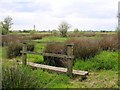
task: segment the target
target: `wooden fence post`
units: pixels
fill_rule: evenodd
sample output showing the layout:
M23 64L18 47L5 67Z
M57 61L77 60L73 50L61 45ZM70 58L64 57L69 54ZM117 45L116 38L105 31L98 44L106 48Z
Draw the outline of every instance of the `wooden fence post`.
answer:
M72 74L73 68L72 70L73 66L73 58L70 57L73 57L73 45L75 44L67 44L67 57L68 55L67 62L67 75L72 76Z
M23 47L22 54L22 64L25 65L26 65L26 64L27 60L26 62L27 56L27 52L26 54L27 48L26 43L23 43Z

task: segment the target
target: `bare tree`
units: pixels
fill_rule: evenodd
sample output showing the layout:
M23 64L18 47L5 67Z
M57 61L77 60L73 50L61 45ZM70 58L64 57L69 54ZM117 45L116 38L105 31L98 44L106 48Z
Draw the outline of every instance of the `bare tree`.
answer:
M67 33L68 29L72 26L66 22L62 22L59 26L58 28L62 37L66 37L67 35Z

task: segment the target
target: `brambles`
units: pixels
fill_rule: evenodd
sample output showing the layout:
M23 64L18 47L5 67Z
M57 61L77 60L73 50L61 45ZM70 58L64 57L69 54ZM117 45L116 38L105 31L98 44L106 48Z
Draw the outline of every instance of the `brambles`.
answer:
M16 57L21 55L20 51L22 50L22 43L24 40L28 40L29 39L25 36L19 35L4 35L6 36L2 36L2 46L7 46L7 58L11 58ZM34 49L34 44L32 43L28 43L27 48L29 51L33 51Z
M84 60L93 56L100 50L99 42L100 41L96 39L84 38L80 38L78 39L75 38L68 40L67 43L74 43L74 56L77 58L83 58Z
M45 53L49 53L62 54L66 54L66 50L65 45L61 44L47 44L45 50L44 51ZM47 64L57 66L62 66L67 67L67 60L65 59L55 57L45 56L44 55L44 60L45 64Z
M116 35L111 35L109 36L104 36L100 43L102 49L104 50L108 50L113 51L118 50L118 43L119 45L118 40L118 36Z
M16 57L21 55L20 51L22 50L23 44L19 43L16 43L12 42L8 44L7 51L7 58L11 58ZM29 51L33 51L34 49L34 44L33 43L29 43L28 45L27 43L27 50Z
M84 60L88 58L92 57L97 53L98 53L100 49L99 42L98 40L94 39L80 38L82 39L71 39L65 42L67 43L65 44L74 43L74 54L75 58L83 58ZM51 45L47 45L45 48L45 51L43 52L48 53L63 54L67 55L65 54L67 53L67 49L65 45L59 44L49 44ZM58 66L65 66L66 68L67 64L67 61L64 59L52 57L48 57L44 56L44 60L46 64L48 64Z
M34 40L38 39L42 39L42 35L37 34L33 34L32 36L31 34L31 39Z

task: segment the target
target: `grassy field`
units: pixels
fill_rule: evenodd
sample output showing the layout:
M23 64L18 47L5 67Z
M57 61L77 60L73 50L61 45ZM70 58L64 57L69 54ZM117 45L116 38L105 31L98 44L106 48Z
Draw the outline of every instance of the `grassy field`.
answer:
M66 75L64 74L60 74L48 72L44 70L41 69L29 70L29 67L27 67L26 71L30 71L27 73L29 73L34 76L30 76L33 77L37 78L35 79L38 84L37 83L35 87L40 88L118 88L118 53L117 51L111 52L113 51L102 51L96 55L94 55L96 56L89 59L84 60L86 61L79 59L81 58L77 58L73 68L79 70L86 70L90 73L89 74L86 80L82 80L81 77L76 77L70 78ZM65 38L56 36L51 36L47 37L43 37L45 38L39 40L35 40L35 41L50 42L56 41L59 42L63 42L67 40L69 38ZM28 54L27 56L27 60L32 62L39 63L43 63L43 56ZM3 47L3 48L0 48L1 49L2 49L2 53L3 63L5 60L5 66L9 66L9 63L12 62L5 58L6 56L6 52L5 48L7 47ZM45 44L36 43L35 46L35 50L36 52L40 52L44 50ZM22 58L20 57L16 57L18 58L9 59L12 60L19 60ZM9 79L8 83L10 81Z

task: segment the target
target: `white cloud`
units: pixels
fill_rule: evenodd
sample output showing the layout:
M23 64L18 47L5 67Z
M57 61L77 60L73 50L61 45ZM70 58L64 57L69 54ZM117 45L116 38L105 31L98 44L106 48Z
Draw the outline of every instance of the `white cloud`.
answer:
M0 7L0 21L4 19L4 17L9 16L10 16L13 18L14 26L13 24L13 29L32 29L34 24L35 26L36 24L36 28L40 30L45 30L57 28L59 24L63 21L65 21L71 24L72 25L72 29L76 28L83 29L97 29L95 30L101 29L105 29L114 30L114 29L117 25L117 11L118 5L117 7L118 1L119 0L1 0Z

